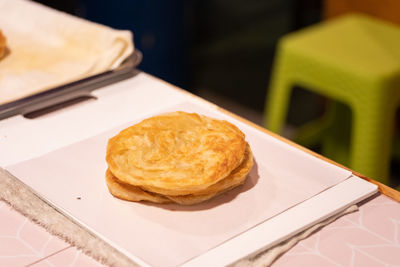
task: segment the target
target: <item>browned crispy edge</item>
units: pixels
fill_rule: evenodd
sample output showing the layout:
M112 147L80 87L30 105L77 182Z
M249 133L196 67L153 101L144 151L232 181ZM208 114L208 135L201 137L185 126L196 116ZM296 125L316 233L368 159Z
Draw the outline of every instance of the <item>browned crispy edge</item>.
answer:
M3 34L0 28L0 59L4 56L6 47L6 38Z

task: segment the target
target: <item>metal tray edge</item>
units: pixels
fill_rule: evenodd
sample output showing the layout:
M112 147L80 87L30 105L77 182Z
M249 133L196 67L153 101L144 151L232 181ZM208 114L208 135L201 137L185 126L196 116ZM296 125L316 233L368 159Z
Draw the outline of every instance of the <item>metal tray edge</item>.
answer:
M0 120L8 118L17 115L23 115L52 106L80 97L90 97L90 93L94 90L98 88L133 76L133 72L142 60L142 54L139 50L135 49L134 53L127 58L120 66L115 69L106 71L102 73L91 76L41 92L10 102L0 105Z

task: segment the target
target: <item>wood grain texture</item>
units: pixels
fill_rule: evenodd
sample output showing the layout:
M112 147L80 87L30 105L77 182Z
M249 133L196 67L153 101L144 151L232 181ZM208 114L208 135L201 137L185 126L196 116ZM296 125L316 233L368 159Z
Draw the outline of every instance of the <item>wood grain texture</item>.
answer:
M371 16L379 18L383 20L398 24L400 25L400 18L399 14L400 6L400 1L396 0L324 0L324 18L329 19L348 13L358 12L359 13L367 14Z

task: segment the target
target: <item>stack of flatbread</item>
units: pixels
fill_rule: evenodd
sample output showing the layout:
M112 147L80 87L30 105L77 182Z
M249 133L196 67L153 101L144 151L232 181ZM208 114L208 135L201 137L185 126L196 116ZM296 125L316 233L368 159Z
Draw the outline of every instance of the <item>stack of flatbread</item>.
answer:
M193 113L179 112L163 114L146 119L137 124L123 130L108 141L106 156L108 167L106 174L106 181L111 194L122 199L132 201L148 201L158 203L176 203L186 205L200 203L240 185L243 184L253 165L253 156L244 134L234 125L226 121L211 118Z

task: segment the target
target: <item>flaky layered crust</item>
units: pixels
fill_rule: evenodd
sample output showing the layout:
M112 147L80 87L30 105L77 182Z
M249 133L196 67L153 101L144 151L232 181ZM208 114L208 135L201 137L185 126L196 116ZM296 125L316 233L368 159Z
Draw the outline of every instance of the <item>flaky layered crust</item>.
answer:
M166 197L176 203L183 205L190 205L199 203L205 201L228 191L244 183L247 177L253 166L253 156L250 147L247 145L244 158L241 164L225 178L203 190L202 192L198 192L194 194L179 196L170 196L166 195Z
M107 169L106 174L106 180L107 186L111 194L116 197L124 200L133 201L147 201L157 203L171 203L172 201L164 196L144 191L139 187L127 184L120 181L113 175L109 169Z
M203 190L194 194L175 196L163 195L146 191L140 187L127 184L121 181L116 177L113 174L109 169L106 172L106 180L108 188L112 195L121 199L132 201L148 201L158 203L168 203L172 202L184 205L191 205L199 203L221 194L238 186L244 183L248 174L252 168L253 164L253 156L250 148L247 144L243 162L225 178Z
M6 47L6 39L1 30L0 31L0 60L4 55Z
M243 161L246 144L243 133L237 127L226 121L218 120L192 113L180 112L175 112L149 118L122 131L117 135L109 140L107 148L106 160L111 171L121 182L141 187L148 191L171 196L175 195L196 194L225 178Z

